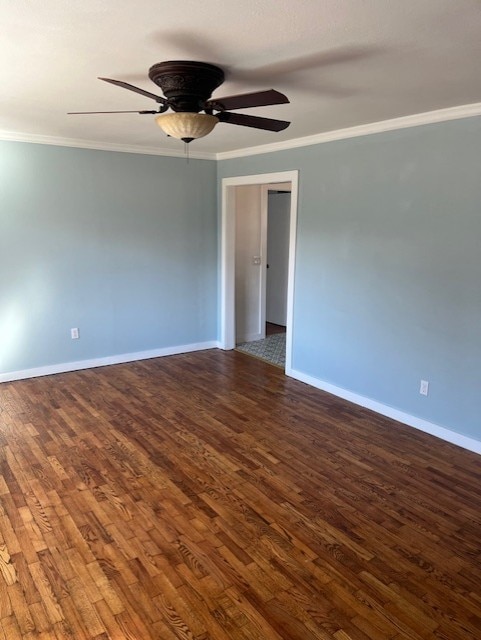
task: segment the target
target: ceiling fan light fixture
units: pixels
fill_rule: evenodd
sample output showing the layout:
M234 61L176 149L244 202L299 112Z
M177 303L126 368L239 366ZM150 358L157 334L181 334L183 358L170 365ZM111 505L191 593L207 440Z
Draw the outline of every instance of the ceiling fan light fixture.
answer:
M155 119L159 127L169 136L189 142L194 139L200 138L208 135L219 121L217 117L213 115L188 112L175 112L157 116Z

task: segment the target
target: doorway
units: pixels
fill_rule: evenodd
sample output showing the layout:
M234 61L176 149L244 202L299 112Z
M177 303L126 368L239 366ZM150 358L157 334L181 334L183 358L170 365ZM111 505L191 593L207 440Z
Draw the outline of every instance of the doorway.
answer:
M269 188L276 191L276 186L289 187L291 191L289 207L288 238L286 325L285 371L289 375L292 368L292 341L294 286L298 185L298 171L283 172L222 179L222 226L221 269L221 333L220 348L228 350L236 347L236 254L239 250L236 241L240 238L238 229L236 232L236 216L238 193L236 188L255 185L261 188L262 197L261 216L260 222L263 240L258 254L250 255L251 264L261 267L258 272L259 283L258 290L259 337L265 337L266 317L267 263L267 208ZM251 333L249 339L255 339L256 335ZM241 241L240 251L245 249Z
M265 318L266 322L266 335L271 335L282 332L280 328L287 328L287 298L288 276L289 246L290 231L289 227L290 213L291 187L290 183L270 185L268 193L267 226L266 257L266 294L265 298L266 312Z
M279 367L285 370L286 354L287 299L289 246L290 231L289 224L290 214L291 182L258 186L254 185L236 187L236 246L235 281L236 349L242 352ZM267 190L267 211L264 203L266 186ZM257 257L257 261L252 259L252 253Z

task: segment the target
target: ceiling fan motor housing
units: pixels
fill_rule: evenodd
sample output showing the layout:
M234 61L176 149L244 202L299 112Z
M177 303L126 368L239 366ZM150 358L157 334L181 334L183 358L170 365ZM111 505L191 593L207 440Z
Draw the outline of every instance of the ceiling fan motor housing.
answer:
M210 98L214 90L224 82L224 72L218 67L207 63L194 61L168 61L155 64L149 70L149 77L155 84L159 86L169 102L169 106L176 112L192 112L197 113L205 108L205 104Z

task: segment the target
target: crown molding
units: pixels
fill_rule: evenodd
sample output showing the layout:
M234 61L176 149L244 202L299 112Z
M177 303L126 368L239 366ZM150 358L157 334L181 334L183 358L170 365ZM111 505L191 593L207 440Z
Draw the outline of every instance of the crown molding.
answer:
M152 147L146 147L135 145L128 145L60 137L0 130L0 140L7 141L21 142L86 149L127 153L154 155L172 157L185 158L186 155L183 150L170 150ZM189 149L189 159L199 159L216 160L216 153L198 152Z
M464 105L427 112L341 129L290 140L252 147L217 153L215 157L218 161L268 153L324 143L402 129L477 116L481 116L481 102Z
M193 159L224 160L244 157L275 152L379 133L477 116L481 116L481 102L442 109L341 129L259 146L244 148L219 153L195 151L189 148L189 157ZM70 147L97 150L185 158L185 153L180 150L176 150L101 142L0 130L0 140Z

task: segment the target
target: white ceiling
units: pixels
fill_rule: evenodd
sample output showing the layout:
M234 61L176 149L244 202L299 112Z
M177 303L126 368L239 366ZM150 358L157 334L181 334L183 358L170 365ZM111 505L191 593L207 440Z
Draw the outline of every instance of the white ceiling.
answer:
M157 93L158 89L147 77L148 68L156 62L180 59L199 60L217 64L226 71L226 83L214 94L219 96L273 88L287 94L291 104L242 111L292 121L290 128L278 134L220 123L208 137L191 143L191 152L215 153L276 142L432 110L481 102L481 4L480 0L228 0L123 0L0 0L0 130L78 140L178 151L183 143L166 137L153 121L153 116L131 114L68 116L67 111L157 108L152 100L97 80L99 75L123 80Z

